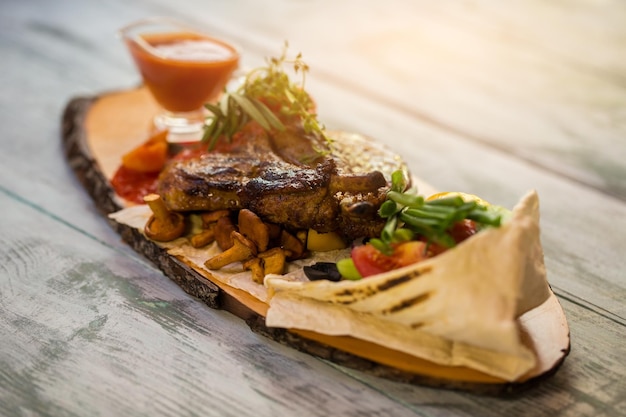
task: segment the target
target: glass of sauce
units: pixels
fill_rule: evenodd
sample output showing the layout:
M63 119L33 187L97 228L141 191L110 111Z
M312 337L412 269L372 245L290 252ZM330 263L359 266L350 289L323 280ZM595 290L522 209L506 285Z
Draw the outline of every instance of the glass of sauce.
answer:
M169 130L170 136L182 138L174 141L193 141L201 138L206 114L204 104L217 101L239 64L239 52L235 47L224 41L210 36L185 24L166 18L148 18L129 24L120 30L120 34L130 52L146 86L163 111L154 118L156 128Z

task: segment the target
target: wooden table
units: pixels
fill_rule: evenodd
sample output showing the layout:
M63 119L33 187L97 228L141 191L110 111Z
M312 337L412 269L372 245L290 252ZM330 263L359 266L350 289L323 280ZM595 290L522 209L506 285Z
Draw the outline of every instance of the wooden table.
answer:
M443 1L271 1L146 0L142 1L6 0L0 6L0 123L1 129L0 178L0 416L182 415L249 416L299 415L540 416L626 416L626 263L626 23L626 3L617 0L557 2ZM115 31L124 24L150 15L168 15L205 26L216 35L236 42L244 52L244 66L249 68L278 53L286 39L294 52L302 52L311 69L307 82L327 126L370 134L403 155L414 173L441 190L463 190L509 207L528 189L538 189L542 206L542 235L550 283L566 313L571 331L572 351L558 373L535 388L512 398L494 398L401 384L343 368L283 346L251 332L237 317L208 307L188 295L143 258L131 251L107 225L65 161L59 136L62 110L71 98L134 87L140 79Z

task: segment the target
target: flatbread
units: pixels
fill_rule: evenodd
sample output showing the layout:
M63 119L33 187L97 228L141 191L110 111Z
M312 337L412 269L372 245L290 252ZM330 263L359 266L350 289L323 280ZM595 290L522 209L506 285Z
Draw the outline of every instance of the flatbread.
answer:
M270 292L270 305L266 319L266 326L302 329L330 335L346 335L376 343L444 365L465 365L508 380L515 380L535 365L534 351L522 343L517 317L544 302L550 295L539 237L539 205L537 193L532 190L514 208L510 221L498 228L485 230L437 257L400 269L361 280L333 283L328 281L302 282L287 281L278 276L266 276L265 283Z

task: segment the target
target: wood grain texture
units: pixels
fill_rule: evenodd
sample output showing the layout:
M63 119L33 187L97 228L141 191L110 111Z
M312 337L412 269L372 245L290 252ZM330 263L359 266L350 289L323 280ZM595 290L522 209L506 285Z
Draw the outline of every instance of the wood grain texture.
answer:
M567 415L576 415L575 410L592 410L595 415L614 416L620 409L626 374L618 365L626 352L619 341L624 332L612 323L576 305L567 305L574 338L574 351L559 373L536 388L505 401L395 383L327 364L242 330L237 318L206 308L201 303L185 295L170 280L154 270L58 221L38 215L39 210L0 193L0 202L7 212L0 220L3 235L0 240L0 292L1 334L0 411L3 415L21 415L20 410L42 415L77 415L109 413L131 415L183 413L213 415L271 415L289 413L312 415L420 415L499 416L505 409L509 415L524 415L531 406L537 416L552 416L559 410L570 410ZM31 233L33 228L43 233L36 237Z
M238 319L217 310L211 310L185 294L159 272L53 219L38 215L37 209L11 199L0 192L0 203L6 210L0 222L3 233L0 239L0 311L1 315L0 376L0 415L30 415L251 415L294 414L327 415L333 412L348 414L358 410L373 415L392 412L398 405L382 393L364 392L365 387L351 378L313 358L282 347L248 331L239 331ZM310 398L325 398L324 404L316 404ZM32 235L33 228L41 233Z
M392 0L388 2L327 0L254 2L247 0L220 1L204 0L86 1L6 0L0 7L0 42L2 87L0 116L3 132L0 142L0 312L0 415L182 415L259 416L281 415L446 416L626 416L624 345L626 318L626 277L623 266L626 238L618 223L626 214L624 199L624 66L624 2L619 0L554 2L481 0L468 2ZM289 39L292 48L302 52L312 68L308 81L327 126L369 134L404 154L415 173L440 189L463 189L508 206L528 189L537 188L542 203L542 234L550 281L566 312L572 333L572 353L559 372L537 388L508 401L395 383L318 360L252 334L230 315L207 309L130 251L103 219L67 165L59 143L60 117L69 98L138 85L139 77L114 32L125 23L151 15L167 15L198 23L244 47L246 67L255 66Z

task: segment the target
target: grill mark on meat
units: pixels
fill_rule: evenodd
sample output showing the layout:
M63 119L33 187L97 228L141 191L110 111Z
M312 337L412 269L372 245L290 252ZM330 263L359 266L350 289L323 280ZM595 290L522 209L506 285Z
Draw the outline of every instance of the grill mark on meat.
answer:
M271 164L265 163L259 170L258 176L251 178L245 186L243 190L245 194L257 197L267 193L280 193L285 191L302 192L308 192L313 189L317 189L322 187L326 188L330 180L330 175L333 168L322 165L316 169L306 168L302 168L296 171L291 169L287 169L281 164Z
M295 229L314 228L321 231L331 231L337 228L338 203L326 192L335 164L330 160L318 165L315 169L303 168L297 171L285 170L280 166L270 166L265 170L261 170L258 176L252 179L241 189L240 196L242 205L273 223L280 224L286 224Z

